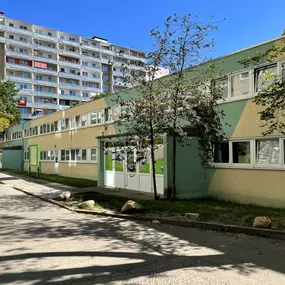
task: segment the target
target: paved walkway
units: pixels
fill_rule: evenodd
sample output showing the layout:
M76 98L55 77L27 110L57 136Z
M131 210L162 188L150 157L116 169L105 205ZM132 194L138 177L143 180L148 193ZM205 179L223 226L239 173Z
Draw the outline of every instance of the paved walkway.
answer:
M76 214L15 190L8 184L0 185L0 284L37 284L128 284L133 285L162 284L227 284L240 285L251 284L256 285L285 284L285 242L261 238L204 231L193 229L166 226L147 223L140 223L107 217L91 216ZM10 178L10 183L19 183L14 179Z
M95 187L90 187L82 189L83 188L76 188L69 186L64 185L39 179L35 179L30 177L26 177L22 175L14 175L6 173L0 172L0 182L13 186L24 187L24 188L28 187L29 191L35 194L40 194L45 197L50 198L54 197L64 190L68 190L72 192L94 191L106 195L110 195L123 197L136 200L153 200L153 194L136 191L124 189L108 187L99 186Z

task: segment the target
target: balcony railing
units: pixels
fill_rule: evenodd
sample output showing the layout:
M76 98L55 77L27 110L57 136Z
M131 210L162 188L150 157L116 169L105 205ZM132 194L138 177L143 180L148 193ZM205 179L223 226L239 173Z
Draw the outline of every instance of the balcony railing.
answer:
M80 68L80 62L76 63L74 62L64 61L60 60L59 63L59 65L66 66L70 66Z
M60 44L61 43L64 43L78 46L79 45L80 45L79 39L78 41L72 41L68 39L59 39Z
M59 49L59 53L65 55L71 56L74 57L81 58L81 56L79 52L80 51L73 51L61 49Z
M33 71L33 67L31 66L22 65L13 63L7 63L6 61L6 68L9 68L17 70L26 70L31 72Z
M45 109L58 109L58 105L57 104L49 103L38 103L40 102L33 103L29 103L28 101L27 106L27 107L31 107Z
M6 55L15 56L17 57L24 58L32 60L33 56L32 53L24 53L14 50L15 51L11 50L7 49L9 50L6 50Z
M31 78L27 78L18 76L14 76L6 75L6 79L13 81L20 82L32 83L32 79Z
M59 110L65 110L70 108L70 106L63 105L59 105Z
M33 35L33 32L29 30L26 30L15 27L12 27L6 26L5 30L8 32L18 33L31 36Z
M82 76L82 80L85 81L97 82L100 83L101 82L101 78L86 76Z
M59 76L61 77L70 78L76 78L78 79L82 76L80 74L76 74L64 72L59 72Z
M46 62L56 64L58 64L58 61L55 59L51 59L47 57L39 56L34 56L34 60L40 61L42 62Z
M81 86L76 84L62 83L63 82L59 83L60 86L67 87L70 89L80 89L81 87Z
M35 32L34 33L34 37L42 39L45 39L51 41L56 42L58 41L57 37L53 36L49 36L48 34L42 34Z
M81 101L81 99L82 97L78 95L67 95L63 94L58 96L60 97L58 98L63 99L70 100Z
M32 46L32 42L30 41L23 41L15 39L6 39L6 43L19 45L24 46L30 47Z
M53 53L57 53L57 48L50 47L42 45L33 44L33 48L36 49L47 51Z
M33 72L34 71L36 73L48 74L56 76L58 76L58 72L54 70L39 68L34 68Z
M95 51L101 52L103 50L98 46L94 46L90 44L91 45L87 44L89 45L83 43L81 44L82 48L84 48Z
M40 85L48 86L52 86L57 87L58 84L56 83L58 82L45 80L44 79L42 80L36 79L32 81L35 82L33 83Z
M47 92L36 92L36 95L39 96L51 97L56 98L58 97L58 94L57 93Z
M87 86L82 86L82 88L81 86L82 90L90 91L97 92L102 92L102 90L100 88Z

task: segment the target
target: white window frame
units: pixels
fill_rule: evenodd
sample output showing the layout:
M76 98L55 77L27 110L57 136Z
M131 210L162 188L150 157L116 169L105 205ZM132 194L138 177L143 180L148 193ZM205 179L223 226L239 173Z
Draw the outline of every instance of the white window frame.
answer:
M253 167L255 163L254 144L255 140L248 139L245 139L241 140L231 140L230 143L229 148L230 154L229 159L231 166L232 166L236 168L242 167L240 168L249 167ZM249 142L250 144L250 163L234 163L233 160L233 143L238 143L240 142Z

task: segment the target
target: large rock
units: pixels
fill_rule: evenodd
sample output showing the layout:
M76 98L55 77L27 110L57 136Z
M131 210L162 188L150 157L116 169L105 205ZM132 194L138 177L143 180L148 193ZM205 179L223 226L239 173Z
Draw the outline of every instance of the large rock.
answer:
M128 200L124 205L121 210L121 213L125 214L128 213L140 212L144 210L143 206L136 202L132 200Z
M60 195L59 194L61 200L65 201L69 199L71 195L72 194L68 191L63 191L65 192L61 192Z
M95 201L93 200L89 200L82 202L78 204L78 207L82 209L92 209L94 207L95 203Z
M271 226L271 219L269 217L265 216L260 216L255 218L253 223L253 227L262 228L270 228Z
M193 221L198 221L200 217L200 214L198 213L186 213L185 216L186 217L190 220Z

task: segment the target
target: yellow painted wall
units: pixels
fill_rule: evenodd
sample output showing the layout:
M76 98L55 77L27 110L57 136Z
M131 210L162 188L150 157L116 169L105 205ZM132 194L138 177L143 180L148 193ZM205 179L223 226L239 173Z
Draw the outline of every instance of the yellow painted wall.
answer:
M251 204L255 204L272 207L285 207L285 171L283 170L241 169L216 169L208 190L210 195L221 198L241 203Z
M97 164L93 163L87 163L69 162L61 162L63 163L59 163L59 174L63 176L75 177L92 179L93 180L97 180L98 178L98 171Z

